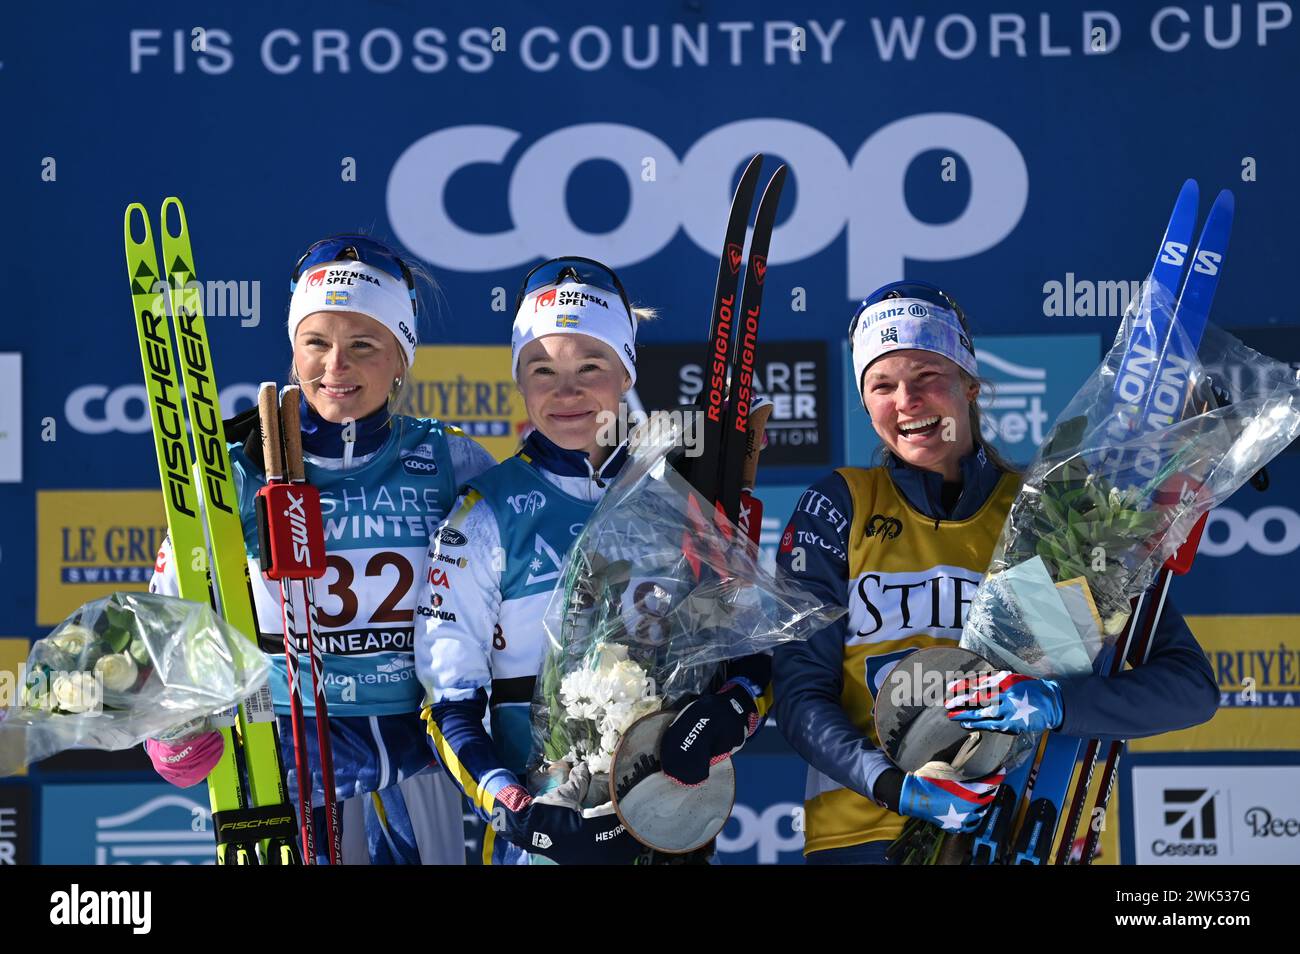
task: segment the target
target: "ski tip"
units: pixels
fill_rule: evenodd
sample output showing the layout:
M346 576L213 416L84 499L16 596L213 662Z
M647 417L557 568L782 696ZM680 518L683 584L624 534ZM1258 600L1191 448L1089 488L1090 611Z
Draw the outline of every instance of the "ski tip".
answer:
M175 238L188 233L184 207L180 199L175 196L170 196L164 199L161 209L161 223L164 234L170 237ZM168 228L168 208L175 208L180 230L174 233Z
M1213 204L1212 210L1219 209L1226 213L1232 213L1235 209L1235 195L1231 190L1225 188L1219 192Z
M138 202L133 202L125 208L123 221L125 238L127 242L128 248L137 248L147 245L152 246L152 238L150 224L147 210L143 204ZM139 239L134 238L133 219L137 214L143 230L143 236Z

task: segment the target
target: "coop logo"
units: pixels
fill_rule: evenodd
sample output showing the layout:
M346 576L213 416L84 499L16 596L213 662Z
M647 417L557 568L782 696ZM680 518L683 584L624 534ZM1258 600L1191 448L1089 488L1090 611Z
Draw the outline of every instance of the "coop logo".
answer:
M793 169L817 168L817 175L798 178L800 201L778 231L787 241L776 241L772 265L804 260L835 244L846 230L847 298L858 298L905 273L905 260L952 261L968 258L996 246L1016 228L1027 204L1028 170L1020 148L1003 130L981 118L957 113L922 113L890 122L844 152L815 127L783 119L755 118L724 124L676 150L650 131L620 123L590 123L557 129L520 149L521 132L505 127L480 124L442 129L418 139L399 156L390 173L386 191L388 217L401 243L437 267L468 272L513 270L529 261L535 249L550 246L556 233L581 236L585 230L570 216L567 194L573 171L592 160L610 160L621 168L633 190L641 183L643 156L656 156L656 201L632 201L622 222L599 236L614 268L653 257L683 231L702 251L715 255L717 223L725 218L736 166L777 143ZM961 158L974 185L965 211L949 222L936 226L915 215L900 186L915 159L938 147ZM454 219L447 205L447 186L463 167L498 164L518 155L502 186L512 226L486 235Z
M1199 555L1211 557L1232 557L1247 548L1263 556L1286 556L1300 549L1300 514L1286 506L1269 506L1260 508L1247 516L1237 509L1224 506L1210 511L1198 551Z
M771 864L797 859L803 848L804 836L801 824L803 805L782 801L758 810L737 802L723 831L716 840L719 853L736 855L755 851L755 861L760 864Z
M1192 857L1213 857L1218 855L1217 830L1215 815L1215 791L1202 788L1166 788L1163 794L1163 821L1165 833L1152 842L1151 851L1155 856L1165 858Z
M402 453L402 465L407 474L414 476L430 476L437 475L439 470L432 447L428 444L421 444L411 451Z
M141 434L150 432L151 426L147 388L142 384L128 384L112 388L103 384L87 384L74 389L65 399L64 416L69 426L81 434L100 435L114 433ZM236 383L221 389L219 396L222 417L230 417L247 407L256 406L257 385L249 383Z

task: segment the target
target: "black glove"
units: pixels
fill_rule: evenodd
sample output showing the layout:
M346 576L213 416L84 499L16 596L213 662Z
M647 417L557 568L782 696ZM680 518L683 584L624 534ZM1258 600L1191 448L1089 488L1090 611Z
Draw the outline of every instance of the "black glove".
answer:
M693 787L701 784L709 777L710 767L737 752L758 727L760 720L756 699L756 688L746 680L735 680L726 684L715 693L702 696L684 708L665 731L660 744L660 760L664 774L678 784Z
M559 864L631 864L645 849L625 829L610 804L585 811L580 807L592 780L587 765L579 763L559 787L535 799L517 782L497 791L492 826L508 841L529 853L541 855Z

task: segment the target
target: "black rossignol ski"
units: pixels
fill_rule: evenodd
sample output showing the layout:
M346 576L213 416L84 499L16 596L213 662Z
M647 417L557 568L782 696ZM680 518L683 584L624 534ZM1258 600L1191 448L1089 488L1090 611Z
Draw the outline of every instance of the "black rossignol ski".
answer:
M759 201L748 257L744 250L746 227L764 156L755 155L741 175L730 210L710 319L703 388L694 409L702 415L700 455L679 460L676 467L715 510L714 518L737 523L756 541L761 518L761 504L741 492L751 490L767 412L751 414L760 313L771 235L787 170L783 164L773 173ZM698 574L699 559L687 541L687 554ZM745 267L742 288L741 266Z

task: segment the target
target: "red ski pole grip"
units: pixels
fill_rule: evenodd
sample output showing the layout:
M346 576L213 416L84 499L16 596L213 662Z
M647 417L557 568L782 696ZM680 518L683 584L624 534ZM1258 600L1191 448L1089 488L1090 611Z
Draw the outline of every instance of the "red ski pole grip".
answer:
M263 570L270 580L320 578L325 572L325 546L318 488L308 484L267 484L257 492L264 502L270 558Z

